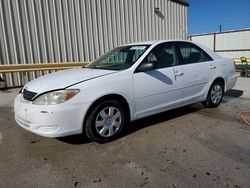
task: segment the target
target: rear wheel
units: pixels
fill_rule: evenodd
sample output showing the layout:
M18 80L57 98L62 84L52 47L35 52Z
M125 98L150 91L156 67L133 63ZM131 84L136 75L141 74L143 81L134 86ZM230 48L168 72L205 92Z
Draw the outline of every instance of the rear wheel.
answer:
M207 100L202 103L207 107L213 108L218 106L221 102L224 94L224 87L223 83L219 81L215 81L212 85L208 93Z
M87 135L90 140L101 143L106 142L113 140L119 136L128 120L128 114L126 109L122 104L122 103L116 100L109 100L102 102L94 107L87 118L86 123L85 129Z

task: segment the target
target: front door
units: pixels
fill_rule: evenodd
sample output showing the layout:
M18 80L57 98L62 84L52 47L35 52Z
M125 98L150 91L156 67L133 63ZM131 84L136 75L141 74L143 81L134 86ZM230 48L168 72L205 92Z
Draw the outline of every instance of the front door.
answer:
M145 72L135 72L133 76L134 92L136 108L136 113L137 117L142 117L156 113L164 110L169 107L170 108L181 102L183 99L184 92L182 86L183 88L183 73L182 66L179 65L178 60L176 53L174 44L169 42L158 45L154 48L144 60L145 61L149 61L154 63L155 69Z

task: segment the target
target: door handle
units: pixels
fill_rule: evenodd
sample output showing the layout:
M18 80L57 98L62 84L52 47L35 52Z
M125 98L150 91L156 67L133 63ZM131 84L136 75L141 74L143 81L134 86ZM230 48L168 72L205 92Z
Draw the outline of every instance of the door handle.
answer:
M184 75L184 73L180 71L175 71L175 76L180 76Z
M209 65L210 70L211 69L215 69L217 67L214 65Z

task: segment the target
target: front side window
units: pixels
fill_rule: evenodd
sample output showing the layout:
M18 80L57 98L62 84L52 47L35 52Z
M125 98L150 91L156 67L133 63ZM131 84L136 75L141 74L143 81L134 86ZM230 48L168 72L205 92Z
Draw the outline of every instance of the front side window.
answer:
M129 46L126 46L118 47L105 54L87 66L87 68L99 69L114 70L123 70L128 68L132 66L141 56L148 48L150 46L146 45L142 45L138 46L139 45L131 46L133 45Z
M155 63L154 64L156 69L164 68L173 66L178 64L177 61L177 59L175 51L175 47L174 47L173 43L165 43L157 46L150 52L146 59L146 61Z
M196 63L200 62L211 61L212 59L209 55L200 48L197 46L191 43L179 42L177 44L179 48L182 58L183 64L187 64Z

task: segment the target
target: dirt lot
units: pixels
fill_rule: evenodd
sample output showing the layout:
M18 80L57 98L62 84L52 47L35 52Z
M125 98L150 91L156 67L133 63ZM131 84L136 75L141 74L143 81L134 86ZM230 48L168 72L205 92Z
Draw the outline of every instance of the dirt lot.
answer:
M57 139L50 139L41 137L26 131L18 126L14 121L12 104L18 89L4 91L0 91L0 187L174 187L250 187L250 128L240 123L239 114L241 110L250 109L250 79L244 78L239 78L236 87L226 94L220 107L213 109L207 109L199 104L192 105L167 112L134 122L122 138L107 144L91 143L80 135Z

